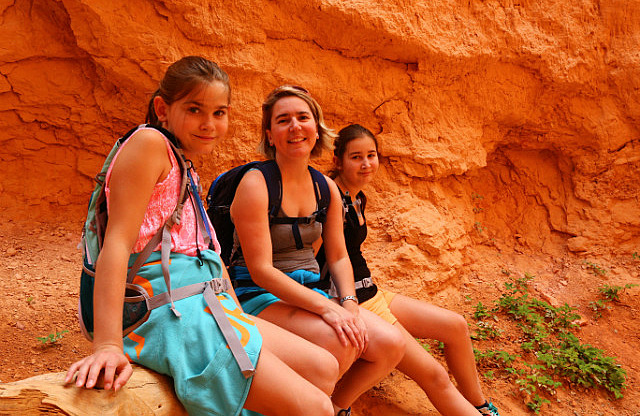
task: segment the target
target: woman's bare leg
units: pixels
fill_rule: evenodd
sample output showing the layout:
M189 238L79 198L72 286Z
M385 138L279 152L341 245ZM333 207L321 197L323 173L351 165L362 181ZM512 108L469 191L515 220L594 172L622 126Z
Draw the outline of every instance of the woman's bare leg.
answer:
M399 361L404 353L404 339L401 333L376 315L361 308L361 315L369 333L369 346L354 364L357 352L354 347L350 345L346 347L341 344L334 330L317 315L282 302L278 302L269 306L259 314L260 317L286 329L317 345L329 351L338 361L342 378L333 393L332 398L335 404L343 408L347 408L364 392L373 386L391 371Z
M337 361L333 355L326 350L280 327L258 317L251 317L256 323L263 338L263 347L269 350L288 366L301 376L309 381L328 395L331 394L339 377L339 370Z
M452 311L424 302L401 295L396 295L390 305L390 309L402 325L413 337L430 339L434 339L443 342L446 362L458 385L459 390L468 401L475 406L483 404L485 400L479 381L476 365L468 329L467 323L462 316Z
M319 316L294 306L281 302L276 302L263 310L258 316L262 319L272 323L303 338L308 341L328 351L334 356L338 363L339 367L339 377L343 375L350 367L356 358L357 351L353 345L344 346L338 338L334 330Z
M357 398L379 382L393 370L405 354L405 339L401 332L380 317L364 308L360 308L360 316L366 325L369 336L369 343L367 348L360 357L338 383L332 397L333 402L339 407L344 408L350 407Z

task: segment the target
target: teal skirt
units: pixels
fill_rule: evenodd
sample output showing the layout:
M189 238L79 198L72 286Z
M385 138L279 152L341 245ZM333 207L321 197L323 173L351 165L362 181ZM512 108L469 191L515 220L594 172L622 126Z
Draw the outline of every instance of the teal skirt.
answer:
M236 288L236 293L240 298L241 304L244 311L251 315L258 316L265 308L281 300L279 298L252 282L248 268L240 266L232 266L230 269L231 278L237 281L244 281L243 284ZM320 279L320 275L317 273L301 269L285 274L295 281L303 285L311 283L317 283ZM313 288L313 290L330 299L331 297L321 289ZM245 301L242 295L251 294Z

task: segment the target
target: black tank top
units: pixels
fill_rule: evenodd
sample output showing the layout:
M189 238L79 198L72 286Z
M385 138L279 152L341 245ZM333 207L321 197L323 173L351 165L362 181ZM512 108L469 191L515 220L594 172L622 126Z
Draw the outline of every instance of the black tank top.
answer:
M357 194L354 201L349 194L345 194L339 189L342 197L343 205L346 209L344 224L344 234L346 247L352 267L354 276L354 281L358 282L363 279L371 276L367 263L361 251L361 246L367 236L367 231L366 218L364 214L366 203L366 197L362 191ZM377 285L366 288L357 289L357 295L359 304L373 297L377 292ZM324 246L322 246L316 257L321 269L325 269L326 257L324 251ZM361 226L355 204L359 205L360 211L364 221ZM328 274L322 278L329 279Z

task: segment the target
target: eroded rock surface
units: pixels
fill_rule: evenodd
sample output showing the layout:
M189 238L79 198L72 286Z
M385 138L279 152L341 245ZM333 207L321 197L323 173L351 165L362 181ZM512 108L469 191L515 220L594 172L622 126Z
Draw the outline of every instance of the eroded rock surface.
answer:
M366 252L385 284L422 297L457 286L468 248L481 243L509 252L527 250L554 256L569 252L594 254L632 254L640 245L640 0L529 1L495 0L409 2L398 0L377 1L295 0L289 2L197 0L0 0L0 212L3 219L77 220L80 225L94 176L116 137L144 120L146 102L167 65L185 54L200 54L215 60L230 74L233 88L230 135L213 156L199 161L205 186L220 172L257 156L261 100L273 87L287 82L306 86L322 105L329 125L337 129L355 121L371 128L380 137L381 172L369 192L371 233ZM328 155L317 162L322 169L329 166Z

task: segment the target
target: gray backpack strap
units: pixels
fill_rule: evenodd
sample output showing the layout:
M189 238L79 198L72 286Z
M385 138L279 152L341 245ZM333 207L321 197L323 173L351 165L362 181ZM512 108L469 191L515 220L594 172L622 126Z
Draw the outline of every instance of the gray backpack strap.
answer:
M173 301L171 289L171 282L169 269L169 265L171 249L171 239L170 228L165 223L165 227L163 227L162 237L161 254L161 266L164 279L167 289L167 293L169 297L170 308L176 317L180 318L181 316L180 312L176 309Z
M139 254L131 268L129 270L127 276L127 283L132 283L135 276L140 269L158 244L160 244L162 240L162 232L163 228L159 229L156 233Z
M221 278L215 278L210 281L195 283L172 290L172 300L177 301L199 294L203 294L207 286L211 286L216 294L225 292L231 289L231 284L228 280ZM164 292L151 298L146 297L146 303L149 310L151 310L164 305L170 302L168 292Z
M356 291L359 289L372 287L374 285L373 281L371 277L366 277L354 283ZM333 297L337 297L338 296L337 289L334 284L332 279L330 286L330 290L329 288L328 294ZM326 268L326 264L325 262L325 266Z
M171 309L178 318L180 314L175 308L171 295L171 287L169 269L169 260L171 248L171 238L170 231L174 224L180 224L183 209L187 196L188 177L187 176L187 168L182 151L175 146L169 139L168 141L180 167L182 174L180 190L177 204L168 220L164 224L156 233L140 253L127 275L127 283L131 283L133 279L146 260L159 244L161 244L161 263L163 275L171 305Z
M204 297L206 302L210 309L212 314L228 345L245 378L248 378L254 375L255 369L241 343L219 301L216 296L214 289L209 284L204 291Z
M196 217L200 230L206 230L205 223L203 222L207 220L203 218L203 217L199 209L194 209ZM204 231L203 235L204 241L207 247L210 247L211 243L211 239L208 233Z

